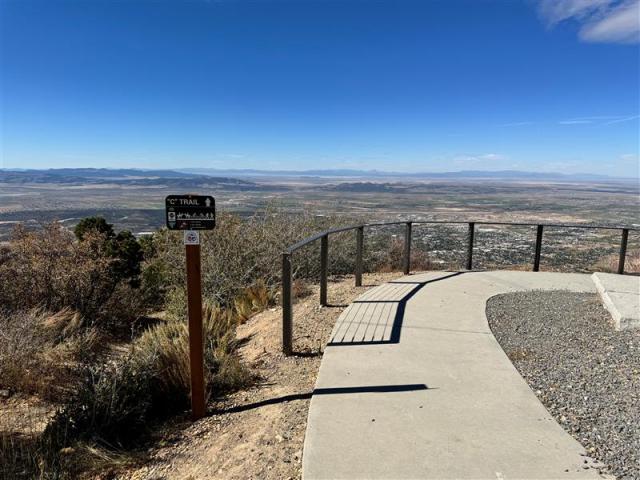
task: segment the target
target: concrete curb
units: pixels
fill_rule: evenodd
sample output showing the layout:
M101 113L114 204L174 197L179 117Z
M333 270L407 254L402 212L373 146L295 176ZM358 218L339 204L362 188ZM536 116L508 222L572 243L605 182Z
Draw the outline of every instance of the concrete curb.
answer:
M591 277L606 309L610 312L616 330L620 330L640 328L640 277L603 273L593 273Z

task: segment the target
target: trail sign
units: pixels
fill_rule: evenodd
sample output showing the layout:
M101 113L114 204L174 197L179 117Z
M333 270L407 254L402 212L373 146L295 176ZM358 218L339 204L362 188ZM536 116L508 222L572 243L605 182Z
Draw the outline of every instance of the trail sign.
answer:
M191 195L168 195L165 200L166 214L166 224L168 229L173 230L207 230L214 229L215 225L215 200L213 196Z
M200 236L198 230L209 230L215 228L215 200L212 196L192 195L168 195L165 200L167 228L171 230L184 230L184 239L186 258L186 267L189 345L192 419L196 420L203 417L206 413L204 366L204 344L203 337L201 277Z

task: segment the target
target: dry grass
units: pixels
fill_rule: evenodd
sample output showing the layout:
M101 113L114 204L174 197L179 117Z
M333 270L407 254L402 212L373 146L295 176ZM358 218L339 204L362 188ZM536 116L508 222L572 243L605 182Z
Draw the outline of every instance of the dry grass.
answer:
M63 401L73 389L77 381L77 367L95 355L99 342L99 336L94 329L82 329L79 314L67 309L51 314L41 309L33 309L29 311L0 315L0 388L24 394L38 394L41 398L57 402Z
M233 301L233 310L239 321L243 322L247 320L253 315L264 310L269 306L274 304L277 295L275 287L269 287L264 280L258 280L255 284L243 290Z
M172 318L148 330L132 345L133 362L149 364L156 377L153 387L154 395L160 400L168 401L183 407L187 406L190 387L189 344L187 323L182 319ZM209 305L203 307L203 324L206 381L209 393L219 394L247 385L250 380L249 372L241 365L237 352L238 344L235 333L239 319L232 311Z
M619 259L619 255L610 255L602 259L594 266L597 271L616 273L618 269ZM625 273L640 274L640 250L629 251L625 260Z

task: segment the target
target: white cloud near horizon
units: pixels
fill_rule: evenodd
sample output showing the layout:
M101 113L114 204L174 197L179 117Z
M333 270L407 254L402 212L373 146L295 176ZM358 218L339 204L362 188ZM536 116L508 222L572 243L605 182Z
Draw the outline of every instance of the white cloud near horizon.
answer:
M619 115L617 116L595 116L574 118L558 121L558 124L563 125L597 124L600 125L610 125L629 121L639 119L640 115L623 116Z
M453 158L453 163L457 165L473 165L497 162L503 161L508 159L508 157L504 155L495 153L487 153L485 154L473 154L459 155Z
M608 43L640 43L640 0L538 0L538 12L550 28L564 21L575 21L581 26L578 34L580 39L587 42Z

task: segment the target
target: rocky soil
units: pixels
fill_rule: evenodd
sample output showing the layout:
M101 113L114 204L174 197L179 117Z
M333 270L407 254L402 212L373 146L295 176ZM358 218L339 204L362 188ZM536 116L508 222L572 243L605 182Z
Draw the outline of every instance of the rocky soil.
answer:
M524 292L500 295L488 300L487 317L497 339L520 373L556 420L583 445L589 454L607 466L604 472L625 479L640 479L640 330L618 332L613 329L610 316L596 295L562 292Z

